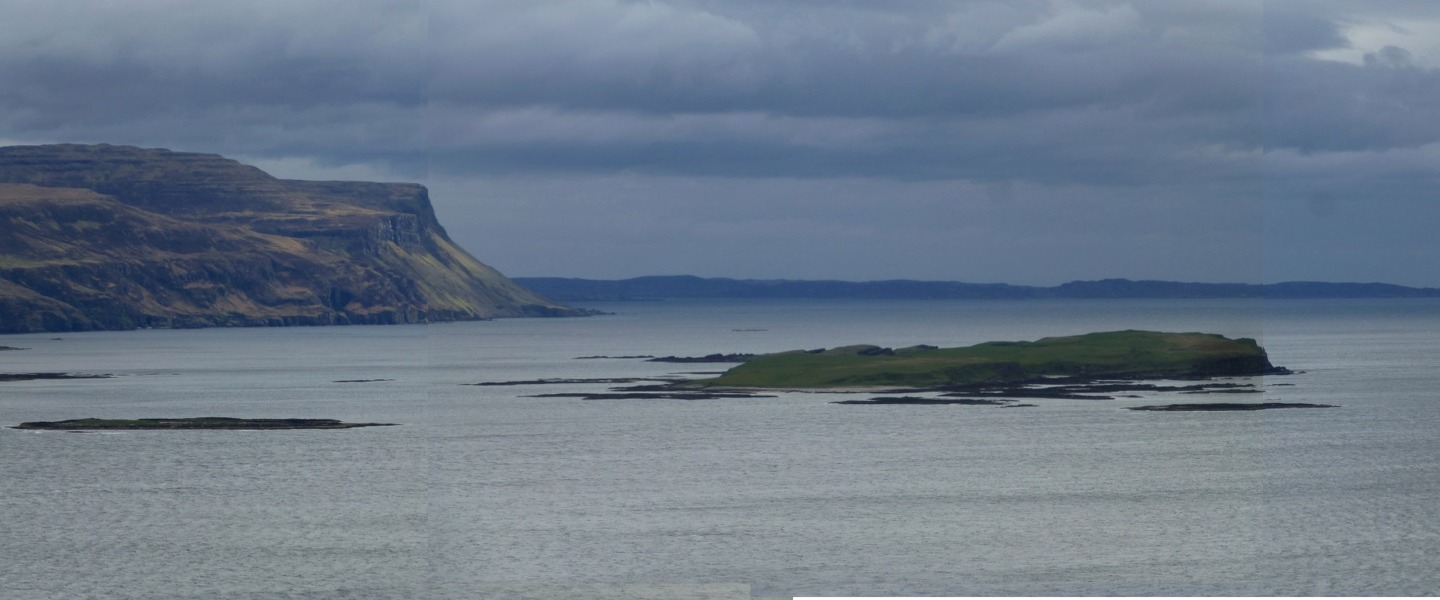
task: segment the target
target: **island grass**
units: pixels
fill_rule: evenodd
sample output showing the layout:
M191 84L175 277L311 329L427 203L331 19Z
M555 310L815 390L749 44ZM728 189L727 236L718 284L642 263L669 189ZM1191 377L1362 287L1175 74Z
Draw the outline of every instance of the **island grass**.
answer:
M783 388L861 387L884 386L937 387L1039 381L1049 378L1148 377L1195 377L1260 374L1274 370L1262 348L1251 338L1230 339L1216 334L1155 332L1130 330L1041 339L1033 342L992 342L959 348L918 347L892 350L869 346L852 346L820 351L795 351L759 356L715 378L694 382L704 386Z

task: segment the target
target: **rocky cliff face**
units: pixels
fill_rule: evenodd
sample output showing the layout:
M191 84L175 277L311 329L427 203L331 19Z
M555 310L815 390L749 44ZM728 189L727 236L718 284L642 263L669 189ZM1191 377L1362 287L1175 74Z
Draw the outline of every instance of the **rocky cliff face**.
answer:
M362 323L403 323L524 316L566 316L584 313L549 301L514 283L456 246L436 219L423 185L279 180L255 168L218 156L116 146L47 145L0 148L0 332L256 325L309 325Z

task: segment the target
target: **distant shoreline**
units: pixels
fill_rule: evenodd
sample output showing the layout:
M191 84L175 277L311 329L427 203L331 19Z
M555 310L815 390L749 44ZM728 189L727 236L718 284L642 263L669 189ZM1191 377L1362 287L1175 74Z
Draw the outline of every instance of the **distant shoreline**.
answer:
M1071 282L1051 287L969 283L948 281L887 280L883 281L791 280L748 280L681 275L677 276L651 276L617 280L547 277L512 277L514 281L556 302L592 301L646 301L689 298L832 299L1205 299L1440 298L1440 288L1421 288L1379 283L1286 282L1271 284L1211 283L1116 279Z

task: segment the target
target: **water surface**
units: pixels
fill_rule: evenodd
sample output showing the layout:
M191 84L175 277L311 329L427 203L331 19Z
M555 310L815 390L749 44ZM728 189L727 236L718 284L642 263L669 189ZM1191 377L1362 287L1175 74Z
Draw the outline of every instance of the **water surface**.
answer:
M1440 377L1440 302L1432 300L1068 301L694 301L595 305L618 314L587 319L519 320L422 326L153 331L7 336L2 343L30 350L0 352L0 372L53 371L112 374L114 378L0 383L0 424L85 417L298 417L404 423L399 427L327 431L172 431L81 434L0 430L0 591L8 598L437 598L486 597L739 598L801 595L1152 594L1408 595L1440 590L1440 438L1435 390ZM529 394L602 389L594 385L475 387L465 383L559 377L658 376L723 368L579 356L773 351L861 343L944 346L1130 328L1212 332L1259 338L1275 362L1306 373L1257 379L1266 401L1338 404L1341 409L1148 414L1124 406L1237 398L1156 394L1106 401L1036 400L1037 407L832 405L828 394L781 394L779 398L699 401L528 398Z

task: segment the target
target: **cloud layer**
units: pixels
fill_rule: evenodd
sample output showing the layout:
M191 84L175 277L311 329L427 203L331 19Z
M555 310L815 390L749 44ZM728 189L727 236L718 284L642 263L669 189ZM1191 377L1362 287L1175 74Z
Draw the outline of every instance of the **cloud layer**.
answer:
M1440 285L1415 257L1440 250L1414 227L1440 216L1433 204L1440 131L1440 9L1429 2L1048 0L867 2L787 0L540 0L212 3L153 0L119 3L97 1L54 7L5 2L0 37L0 138L11 142L100 141L227 153L292 176L356 175L425 180L457 240L512 274L614 277L666 272L758 277L925 278L1047 283L1106 276L1249 281L1306 278Z

